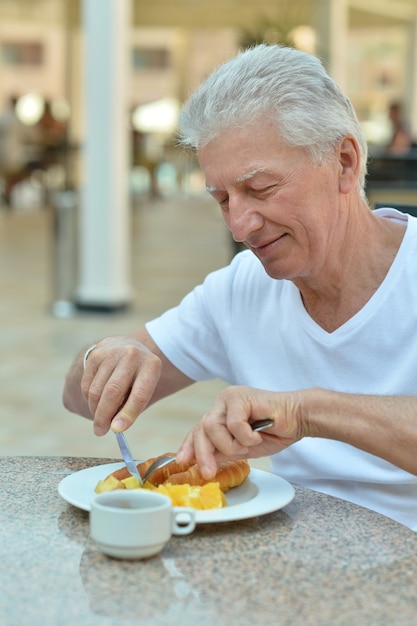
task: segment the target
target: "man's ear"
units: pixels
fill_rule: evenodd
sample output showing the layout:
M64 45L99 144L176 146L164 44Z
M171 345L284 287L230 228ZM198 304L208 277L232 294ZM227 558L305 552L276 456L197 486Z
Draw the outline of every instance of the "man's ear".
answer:
M350 193L356 186L360 176L360 153L358 144L356 140L353 136L349 135L343 138L339 146L339 150L338 154L340 166L339 185L340 192L346 194Z

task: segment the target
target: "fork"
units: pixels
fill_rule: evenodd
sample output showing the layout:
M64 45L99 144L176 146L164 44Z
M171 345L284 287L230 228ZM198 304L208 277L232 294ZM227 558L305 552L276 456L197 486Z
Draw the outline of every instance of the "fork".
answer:
M165 466L176 460L176 456L166 456L166 455L157 458L150 466L143 475L142 480L144 484L148 480L150 475L155 471L160 468Z

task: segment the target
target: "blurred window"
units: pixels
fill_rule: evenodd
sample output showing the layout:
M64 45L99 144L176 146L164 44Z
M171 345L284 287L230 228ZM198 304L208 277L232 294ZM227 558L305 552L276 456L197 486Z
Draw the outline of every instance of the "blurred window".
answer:
M29 65L38 66L43 64L44 58L44 48L42 43L38 42L23 42L3 41L0 45L0 52L2 63L6 66Z
M145 70L152 69L150 70L166 69L170 67L170 53L168 49L164 48L152 48L134 47L132 53L132 64L134 70Z

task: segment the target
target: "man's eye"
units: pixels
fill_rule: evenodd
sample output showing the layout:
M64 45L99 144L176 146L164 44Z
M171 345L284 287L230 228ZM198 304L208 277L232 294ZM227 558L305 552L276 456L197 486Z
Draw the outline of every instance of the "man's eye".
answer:
M274 187L274 185L271 185L269 186L257 189L255 188L252 190L254 194L263 195L265 195L273 191Z

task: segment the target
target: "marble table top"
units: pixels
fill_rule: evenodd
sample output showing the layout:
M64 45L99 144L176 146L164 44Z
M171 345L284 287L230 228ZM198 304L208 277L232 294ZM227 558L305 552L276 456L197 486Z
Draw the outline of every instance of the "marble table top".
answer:
M2 457L0 499L1 590L0 595L0 623L6 626L129 625L176 626L276 625L359 626L410 626L417 623L417 533L374 512L316 492L297 487L294 500L280 511L241 521L199 525L192 535L174 537L159 555L145 561L124 561L112 559L100 553L89 535L88 513L65 502L57 493L58 484L67 474L114 460L107 459L60 457Z

